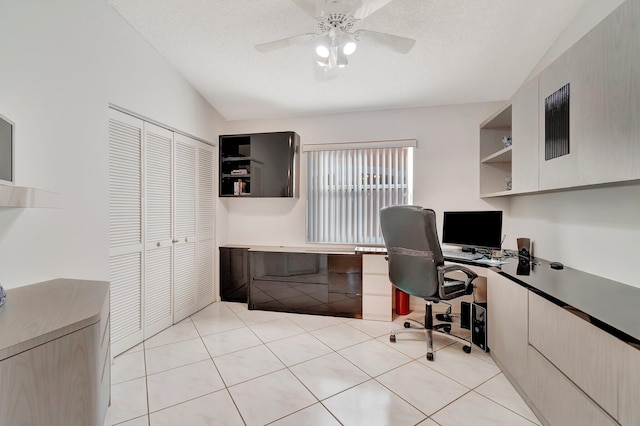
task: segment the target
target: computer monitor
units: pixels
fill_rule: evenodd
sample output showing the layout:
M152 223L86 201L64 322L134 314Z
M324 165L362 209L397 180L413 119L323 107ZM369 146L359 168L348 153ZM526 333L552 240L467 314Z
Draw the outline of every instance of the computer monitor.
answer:
M442 242L445 244L459 246L465 249L485 248L486 249L500 249L502 240L502 211L453 211L444 213Z

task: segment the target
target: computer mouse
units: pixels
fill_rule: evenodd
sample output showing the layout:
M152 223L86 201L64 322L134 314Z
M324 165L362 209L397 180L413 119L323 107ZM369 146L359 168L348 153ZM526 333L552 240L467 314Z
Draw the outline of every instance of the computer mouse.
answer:
M559 270L564 268L564 265L562 263L558 262L551 262L550 265L551 268L554 269Z

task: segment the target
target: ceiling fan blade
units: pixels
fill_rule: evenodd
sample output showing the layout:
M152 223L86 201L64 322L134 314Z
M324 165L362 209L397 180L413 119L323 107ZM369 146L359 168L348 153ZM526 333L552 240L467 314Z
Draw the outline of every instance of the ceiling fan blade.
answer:
M354 33L358 39L368 39L385 46L397 52L405 54L409 52L415 44L415 40L390 34L367 30L359 30Z
M353 17L359 20L363 19L368 16L372 14L378 10L392 1L393 0L355 0L351 1L347 0L346 3L351 3Z
M290 0L306 13L312 17L316 19L324 16L324 11L322 7L325 3L326 4L324 0Z
M302 43L310 41L316 38L318 34L312 33L306 33L298 35L257 45L254 47L260 52L270 52L279 49Z

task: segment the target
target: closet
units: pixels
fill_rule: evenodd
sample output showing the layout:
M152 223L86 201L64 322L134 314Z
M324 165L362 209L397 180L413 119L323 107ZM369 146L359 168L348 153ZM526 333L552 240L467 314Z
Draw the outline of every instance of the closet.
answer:
M114 109L109 109L109 222L112 337L112 353L116 355L189 316L214 300L213 266L214 240L214 159L212 146Z

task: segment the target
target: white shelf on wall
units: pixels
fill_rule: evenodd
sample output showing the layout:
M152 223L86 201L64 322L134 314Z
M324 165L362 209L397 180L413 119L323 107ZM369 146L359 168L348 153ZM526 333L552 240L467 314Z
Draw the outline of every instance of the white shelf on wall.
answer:
M512 145L483 158L481 161L483 163L512 162Z
M52 192L29 187L24 187L5 185L0 185L0 207L23 208L60 208L60 198L59 194Z

